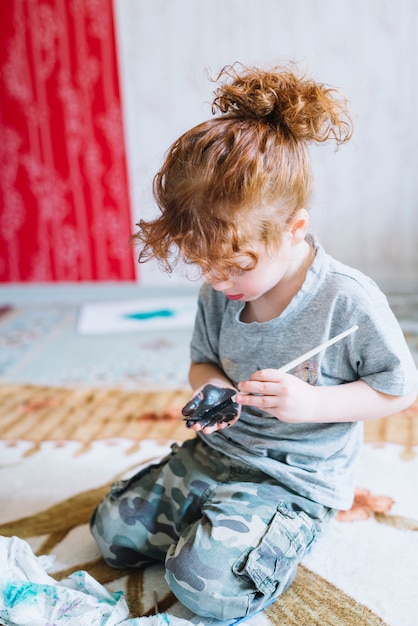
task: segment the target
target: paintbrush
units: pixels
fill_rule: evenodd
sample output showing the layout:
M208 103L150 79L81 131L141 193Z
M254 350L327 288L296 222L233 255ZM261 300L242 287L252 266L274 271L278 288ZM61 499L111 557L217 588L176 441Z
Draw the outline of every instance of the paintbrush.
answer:
M356 325L341 333L316 347L278 369L279 372L285 373L294 368L313 356L326 349L330 346L334 344L350 334L354 332L358 329L358 325Z

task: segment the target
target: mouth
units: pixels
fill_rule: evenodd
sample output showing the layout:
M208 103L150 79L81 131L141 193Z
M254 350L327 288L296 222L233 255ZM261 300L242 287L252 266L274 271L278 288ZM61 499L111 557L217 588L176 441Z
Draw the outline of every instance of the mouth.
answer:
M239 300L244 297L244 294L229 295L225 294L228 299L233 300Z

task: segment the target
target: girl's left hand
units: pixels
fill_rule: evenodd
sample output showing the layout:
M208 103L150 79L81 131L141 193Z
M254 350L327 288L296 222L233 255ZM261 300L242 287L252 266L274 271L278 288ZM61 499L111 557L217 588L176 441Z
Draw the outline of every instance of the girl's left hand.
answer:
M266 411L281 421L292 423L314 422L317 414L316 399L316 387L307 383L292 375L281 372L275 369L265 369L254 372L248 381L243 381L238 384L238 394L234 397L237 404L253 406Z
M224 429L234 424L239 418L241 407L232 399L237 391L232 387L222 386L218 386L209 383L195 390L194 395L190 401L183 407L182 412L185 417L187 427L197 432L201 431L206 434L210 434L215 431ZM211 416L207 418L207 414L216 408L218 409L228 400L228 405L222 408Z

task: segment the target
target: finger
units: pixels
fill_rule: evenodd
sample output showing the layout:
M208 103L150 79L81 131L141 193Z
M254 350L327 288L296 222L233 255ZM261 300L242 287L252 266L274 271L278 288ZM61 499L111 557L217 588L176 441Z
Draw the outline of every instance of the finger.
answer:
M216 431L220 429L220 424L214 424L216 425L206 426L201 429L204 434L208 434L209 435Z
M200 424L197 422L187 422L186 424L187 428L195 432L198 432L203 429L202 428L201 424Z
M200 391L196 396L195 396L184 406L182 410L182 414L186 416L191 415L200 405L202 401L203 396Z
M262 369L252 373L249 378L250 381L257 381L278 382L283 379L283 372L281 372L277 369L270 368L266 369Z
M192 415L194 411L194 407L190 405L192 404L190 403L189 403L183 407L182 410L182 415L185 416L190 416Z
M277 395L282 389L281 384L277 382L265 381L244 381L241 383L239 383L239 391L247 394L256 395Z
M237 401L242 405L249 406L253 406L259 408L265 409L278 408L279 398L278 394L265 395L241 394L237 394Z

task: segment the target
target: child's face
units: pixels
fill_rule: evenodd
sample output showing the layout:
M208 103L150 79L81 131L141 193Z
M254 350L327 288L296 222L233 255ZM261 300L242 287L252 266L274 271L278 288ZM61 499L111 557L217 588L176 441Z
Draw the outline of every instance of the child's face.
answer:
M291 245L288 237L283 237L282 244L279 250L275 253L268 253L261 245L254 248L258 255L258 261L256 265L253 269L245 271L245 260L242 265L243 269L239 270L231 271L227 279L218 279L209 272L204 274L204 278L210 283L215 290L224 293L226 297L232 300L239 300L248 302L256 300L270 291L286 278L291 278L295 270L295 265L296 257L294 253L295 249Z

